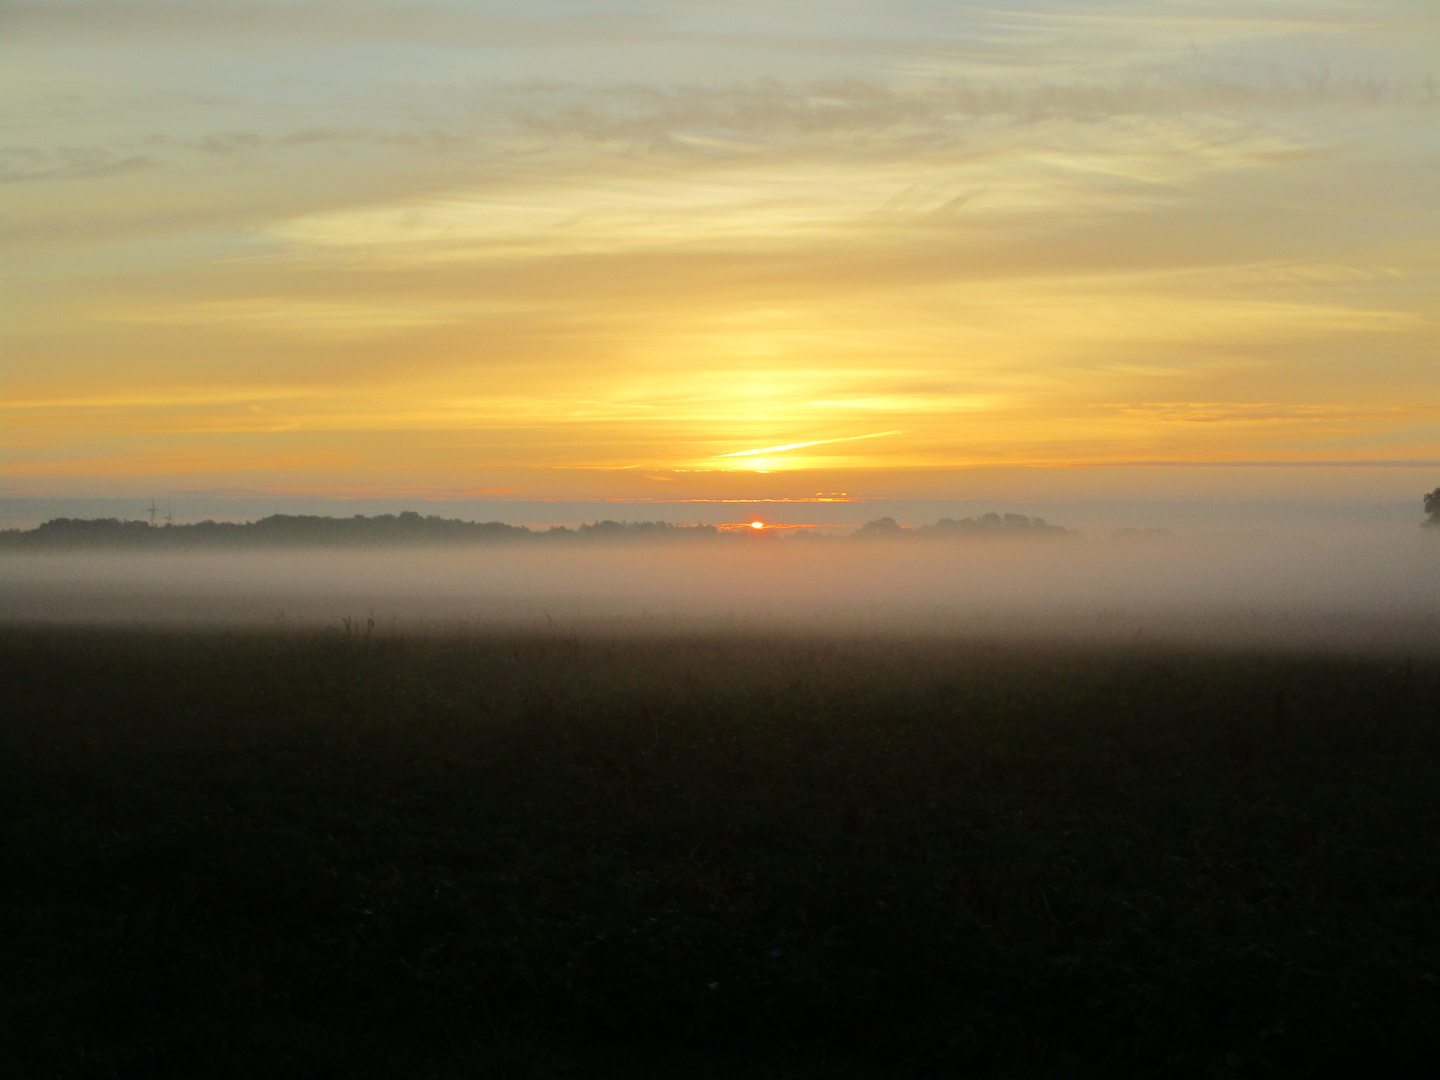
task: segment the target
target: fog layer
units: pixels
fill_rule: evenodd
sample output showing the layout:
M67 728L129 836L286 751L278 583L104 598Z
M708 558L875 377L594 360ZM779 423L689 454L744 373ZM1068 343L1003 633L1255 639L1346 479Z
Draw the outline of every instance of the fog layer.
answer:
M770 629L838 633L968 634L1113 638L1212 639L1304 644L1433 646L1440 642L1440 530L1371 525L1279 534L1171 535L936 541L891 541L767 539L708 545L605 545L560 549L485 546L355 550L307 549L255 552L12 554L0 557L0 619L9 623L59 623L344 626L344 620L375 633L485 629L652 632Z

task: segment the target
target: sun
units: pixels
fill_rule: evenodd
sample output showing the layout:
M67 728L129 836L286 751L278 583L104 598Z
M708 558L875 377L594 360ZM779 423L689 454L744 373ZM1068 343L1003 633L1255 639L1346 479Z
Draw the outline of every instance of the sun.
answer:
M763 522L759 521L753 521L749 524L752 529L759 530L763 529L765 526Z

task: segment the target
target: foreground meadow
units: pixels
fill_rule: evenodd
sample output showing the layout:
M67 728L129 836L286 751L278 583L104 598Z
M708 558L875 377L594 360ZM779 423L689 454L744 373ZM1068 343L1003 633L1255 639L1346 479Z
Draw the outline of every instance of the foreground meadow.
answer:
M757 635L384 637L353 632L0 630L0 1074L36 1077L575 1077L1302 1076L1428 1074L1440 1021L1440 665L1430 656Z

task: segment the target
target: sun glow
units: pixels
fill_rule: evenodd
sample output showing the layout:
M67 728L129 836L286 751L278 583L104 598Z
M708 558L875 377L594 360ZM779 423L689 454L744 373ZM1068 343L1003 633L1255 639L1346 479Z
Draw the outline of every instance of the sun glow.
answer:
M0 15L6 118L24 137L5 152L5 315L0 320L0 487L6 495L165 490L431 492L508 489L536 498L602 497L774 498L848 486L872 498L970 491L978 469L1017 469L1073 494L1081 466L1130 468L1103 483L1138 492L1144 463L1385 463L1401 471L1440 456L1440 235L1433 79L1440 28L1414 0L1267 1L1263 19L1200 5L1072 0L1020 18L1004 6L896 1L831 25L780 4L652 4L638 23L604 0L572 23L571 0L422 5L450 13L410 25L401 0L370 0L363 49L342 20L260 18L236 37L207 0L158 4L23 4L24 18ZM286 0L283 9L330 10L322 0ZM127 10L126 33L112 33L110 7ZM585 63L556 81L590 34Z
M750 527L755 530L761 530L765 528L764 522L758 521L754 521L750 523Z

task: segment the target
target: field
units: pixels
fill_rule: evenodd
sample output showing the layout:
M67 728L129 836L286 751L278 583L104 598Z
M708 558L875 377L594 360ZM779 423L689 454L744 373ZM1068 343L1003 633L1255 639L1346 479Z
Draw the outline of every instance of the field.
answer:
M0 630L0 1074L19 1077L936 1077L1429 1075L1440 1026L1440 664L1433 655L1350 656L1315 652L801 636L383 635L352 626L348 632Z

